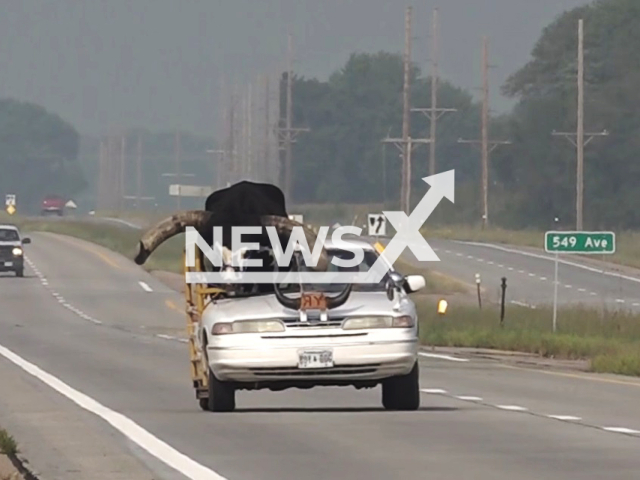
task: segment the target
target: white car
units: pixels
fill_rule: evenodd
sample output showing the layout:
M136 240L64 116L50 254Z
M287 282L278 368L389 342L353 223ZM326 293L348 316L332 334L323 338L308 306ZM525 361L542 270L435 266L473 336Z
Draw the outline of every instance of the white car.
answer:
M337 308L329 309L324 320L283 305L282 297L273 293L236 298L227 298L211 303L204 309L196 346L203 356L203 366L208 369L208 398L201 398L201 408L211 411L232 411L235 407L235 390L267 389L275 391L291 388L310 388L318 386L352 386L358 389L382 385L382 405L389 410L417 410L420 404L418 354L419 344L417 315L415 305L407 295L423 288L426 280L421 276L403 276L391 269L379 284L354 284L346 302ZM362 241L350 242L363 248L365 255L359 271L368 271L380 255L373 246ZM330 257L353 258L352 251L339 249L327 240L325 247ZM344 285L325 285L314 286L314 292L325 292L328 297L344 289ZM291 298L300 297L299 285L288 285L280 292Z

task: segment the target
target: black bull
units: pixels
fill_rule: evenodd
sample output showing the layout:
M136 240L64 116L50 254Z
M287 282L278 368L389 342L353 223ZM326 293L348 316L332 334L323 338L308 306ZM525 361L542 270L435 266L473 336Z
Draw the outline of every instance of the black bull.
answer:
M287 245L293 226L303 227L308 246L312 250L316 240L316 235L312 230L288 218L283 192L276 185L243 181L226 188L216 191L209 195L205 203L205 210L182 211L160 221L143 235L139 243L139 251L134 261L141 266L159 246L172 237L185 232L186 227L194 227L209 246L213 246L213 227L222 227L222 246L232 250L232 227L275 227L281 245ZM270 247L271 243L265 228L258 234L243 234L242 241L248 243L257 243L262 247ZM334 308L348 299L352 285L348 285L343 292L336 297L327 300L329 308ZM274 286L279 300L289 308L299 308L300 300L286 297ZM313 270L325 271L328 266L328 256L323 248L318 264Z

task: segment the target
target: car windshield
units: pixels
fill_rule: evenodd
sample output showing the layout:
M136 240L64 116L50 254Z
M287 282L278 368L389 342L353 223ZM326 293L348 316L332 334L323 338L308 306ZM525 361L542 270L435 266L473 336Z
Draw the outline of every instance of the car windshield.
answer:
M330 249L327 251L329 258L329 272L358 272L367 273L379 257L374 250L364 250L364 258L356 267L342 267L335 265L332 261L335 257L348 261L353 259L354 253L348 250L336 249ZM366 283L357 283L353 284L353 291L384 291L389 277L386 275L377 283L372 284ZM345 288L345 284L304 284L304 291L312 290L322 292L338 292ZM300 291L300 286L296 284L281 284L281 288L286 292L296 292ZM305 268L304 271L310 271Z
M13 229L8 229L4 228L6 229L0 229L0 241L17 241L19 240L19 236L17 230Z

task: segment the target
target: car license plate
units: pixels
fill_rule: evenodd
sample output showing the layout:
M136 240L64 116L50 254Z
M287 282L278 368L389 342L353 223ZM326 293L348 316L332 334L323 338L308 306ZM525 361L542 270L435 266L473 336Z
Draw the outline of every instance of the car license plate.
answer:
M13 262L4 262L4 266L9 267L13 266Z
M300 352L298 366L302 369L309 369L328 368L333 367L333 352L329 350L325 350L321 351L308 351Z

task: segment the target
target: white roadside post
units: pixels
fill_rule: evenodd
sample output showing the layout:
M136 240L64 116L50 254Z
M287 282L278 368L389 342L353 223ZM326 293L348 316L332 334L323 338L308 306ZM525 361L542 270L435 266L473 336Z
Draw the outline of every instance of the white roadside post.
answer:
M557 326L557 309L558 273L559 253L574 254L615 254L615 232L609 232L567 231L549 231L545 233L545 251L549 253L555 253L554 296L553 319L553 331L556 332Z

